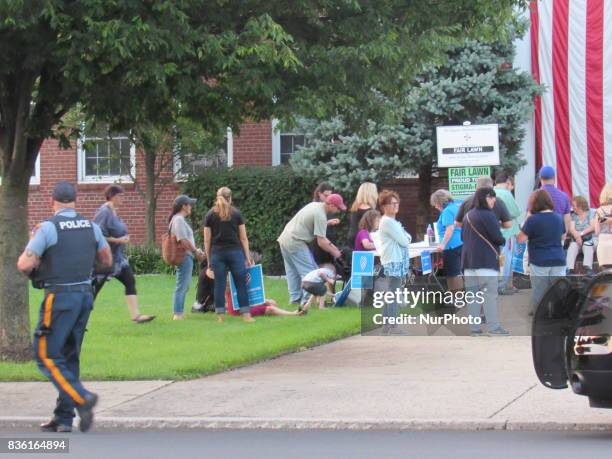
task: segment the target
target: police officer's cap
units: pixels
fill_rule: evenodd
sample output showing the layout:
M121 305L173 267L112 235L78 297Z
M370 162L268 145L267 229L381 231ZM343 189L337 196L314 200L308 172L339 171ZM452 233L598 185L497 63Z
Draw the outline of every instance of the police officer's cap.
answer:
M64 203L68 203L75 202L77 194L76 189L73 184L66 181L61 181L56 184L52 194L53 200L57 202Z
M174 205L177 206L189 205L193 206L196 202L198 200L188 197L190 196L184 195L181 195L177 196L174 202Z

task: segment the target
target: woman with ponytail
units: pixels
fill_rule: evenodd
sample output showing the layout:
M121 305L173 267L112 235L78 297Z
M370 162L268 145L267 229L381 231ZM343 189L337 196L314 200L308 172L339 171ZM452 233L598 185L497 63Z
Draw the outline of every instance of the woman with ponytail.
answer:
M227 273L231 272L237 291L238 301L243 318L247 322L253 322L248 304L248 298L246 281L247 267L253 265L250 253L245 223L240 211L232 206L232 200L231 189L222 186L217 192L215 204L204 218L204 241L206 257L209 262L209 267L214 273L215 282L214 291L215 310L218 315L219 322L223 322L225 311L225 292L227 280Z

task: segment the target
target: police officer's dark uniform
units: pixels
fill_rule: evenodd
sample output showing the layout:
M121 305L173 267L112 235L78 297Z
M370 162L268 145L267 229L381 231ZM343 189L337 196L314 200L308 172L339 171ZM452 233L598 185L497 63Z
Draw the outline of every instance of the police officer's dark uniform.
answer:
M91 275L97 252L108 246L99 228L92 222L78 214L74 209L59 209L53 217L41 224L26 248L41 258L41 262L37 270L32 273L31 278L36 287L46 289L34 338L34 349L38 366L42 373L50 379L60 392L52 421L40 426L43 431L71 432L75 407L81 419L79 426L82 431L89 431L93 418L92 408L97 403L97 396L84 388L80 381L79 357L88 319L93 306L93 296L91 288ZM76 189L67 182L57 184L52 196L55 202L67 203L76 201Z

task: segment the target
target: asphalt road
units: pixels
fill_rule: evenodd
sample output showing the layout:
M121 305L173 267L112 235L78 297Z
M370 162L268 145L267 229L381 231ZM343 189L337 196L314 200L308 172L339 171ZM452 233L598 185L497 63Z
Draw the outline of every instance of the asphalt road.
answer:
M316 459L321 458L399 458L438 459L447 458L460 459L551 458L558 459L582 457L612 457L612 433L574 432L523 432L501 431L461 432L413 432L301 431L183 431L168 430L164 431L133 431L123 432L101 431L84 434L74 433L67 436L59 434L44 437L70 439L70 454L0 454L0 458L9 457L24 458L111 458L150 459L209 458L222 459L247 458L251 459L298 458ZM8 437L29 438L42 438L34 432L0 432L0 440Z

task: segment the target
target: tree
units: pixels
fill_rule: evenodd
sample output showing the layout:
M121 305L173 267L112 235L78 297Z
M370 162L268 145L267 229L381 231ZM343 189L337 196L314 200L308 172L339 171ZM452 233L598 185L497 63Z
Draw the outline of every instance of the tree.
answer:
M138 125L132 130L134 142L144 155L145 177L132 177L137 192L143 197L146 207L146 243L153 246L156 242L156 213L158 200L169 184L174 183L181 175L186 175L189 168L195 161L206 158L211 158L218 154L220 142L226 142L226 128L222 132L208 133L195 121L185 118L177 118L176 124L164 127L144 124Z
M27 289L25 280L16 269L15 262L27 238L27 206L28 184L41 144L45 138L55 136L65 143L68 139L62 127L61 118L80 101L85 113L107 120L112 127L123 126L144 119L160 123L171 118L166 102L171 97L192 101L203 114L209 111L217 116L202 117L201 124L207 127L218 125L222 120L234 123L244 114L259 113L254 108L268 79L282 70L296 68L298 63L289 47L290 37L266 15L240 17L226 28L219 24L206 22L209 17L201 14L206 3L197 1L117 2L110 4L101 0L68 1L49 0L0 2L0 118L0 155L2 178L0 193L0 246L3 256L0 260L0 357L18 360L31 359ZM236 84L236 88L219 84L226 78Z
M442 125L455 125L469 119L473 124L500 123L500 152L502 166L514 173L525 163L520 154L520 146L525 134L523 127L531 112L533 96L542 92L529 74L509 67L513 57L512 33L506 40L491 44L471 40L449 49L445 64L428 64L414 80L413 86L395 100L378 95L379 110L388 112L388 117L400 122L381 123L370 121L358 132L348 126L341 117L315 125L311 122L303 125L304 132L310 132L310 143L298 151L290 164L309 176L327 180L336 188L350 194L354 192L363 181L381 182L402 172L417 174L419 178L419 193L417 215L417 232L422 233L430 219L429 197L431 192L431 175L437 170L436 162L435 127Z
M129 163L125 169L136 191L145 203L145 240L147 245L156 245L156 215L158 199L167 189L168 185L175 183L188 175L191 167L201 160L213 161L219 158L220 145L226 142L226 131L211 133L204 130L200 123L188 118L182 117L178 112L170 125L160 125L142 120L131 128L129 132L120 134L128 137L137 150L136 163L144 166L144 175L135 172L136 164ZM85 115L78 107L63 119L65 129L69 124L71 132L78 131L86 138L108 139L108 146L111 160L122 161L118 145L111 140L119 133L113 131L107 123ZM84 149L95 148L95 142L85 140L82 144Z
M209 133L226 126L237 127L242 120L301 110L320 115L353 106L361 97L358 88L373 87L390 92L400 85L397 69L405 69L472 29L494 30L514 5L524 0L501 0L494 5L486 0L446 0L434 2L395 0L266 0L157 0L148 2L89 0L0 0L0 157L3 182L0 192L0 249L5 256L0 260L0 357L22 359L30 357L26 282L15 269L15 261L26 239L28 182L43 140L56 134L63 143L69 139L55 128L65 114L79 102L85 112L107 122L111 129L127 129L146 123L169 125L173 119L168 101L180 101L187 117L198 120Z

